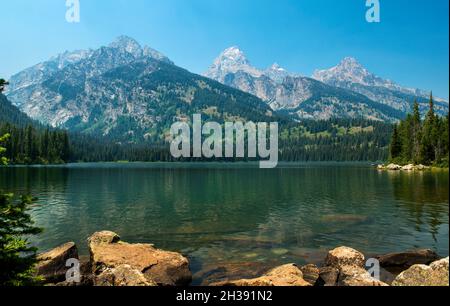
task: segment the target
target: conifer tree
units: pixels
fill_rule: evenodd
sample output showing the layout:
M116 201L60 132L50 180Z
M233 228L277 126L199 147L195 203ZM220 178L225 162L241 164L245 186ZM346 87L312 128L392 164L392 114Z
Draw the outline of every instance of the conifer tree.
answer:
M27 212L32 199L24 196L19 201L14 201L12 194L0 192L0 286L11 286L32 285L37 284L40 279L35 276L34 267L37 261L36 248L30 246L24 236L35 235L41 232L40 228L35 227L30 215ZM5 165L7 161L3 156L5 148L0 146L1 165ZM0 136L0 142L5 141L10 135Z
M398 128L399 127L395 126L394 127L391 144L390 149L391 158L394 160L399 158L402 152L402 145L399 133L398 132Z

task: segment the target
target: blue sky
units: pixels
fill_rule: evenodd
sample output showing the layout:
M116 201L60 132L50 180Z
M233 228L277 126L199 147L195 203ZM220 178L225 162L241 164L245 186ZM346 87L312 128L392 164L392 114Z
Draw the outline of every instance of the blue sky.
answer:
M71 25L65 21L65 0L16 0L12 1L0 0L0 26L2 30L0 50L0 76L7 77L21 70L66 50L94 48L107 44L119 35L127 35L166 54L178 65L198 74L205 71L219 53L228 46L237 45L244 51L255 66L264 67L276 62L291 71L310 76L315 69L332 67L346 56L354 56L372 72L405 85L434 91L437 96L449 98L449 0L381 0L381 23L371 25L365 21L365 0L173 0L81 0L81 23Z

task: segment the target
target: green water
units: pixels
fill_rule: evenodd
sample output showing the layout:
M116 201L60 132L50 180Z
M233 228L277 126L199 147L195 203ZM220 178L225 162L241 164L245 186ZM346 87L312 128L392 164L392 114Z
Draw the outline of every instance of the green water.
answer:
M32 211L33 217L46 232L31 241L43 251L68 241L76 241L82 254L87 254L85 239L96 230L111 230L119 233L123 240L131 242L150 242L160 248L181 252L189 257L197 284L215 275L239 273L250 275L259 269L291 262L302 264L309 262L320 263L328 250L343 245L353 247L369 255L419 248L431 248L443 256L449 255L449 172L399 173L378 172L368 165L354 164L285 164L274 170L259 170L252 165L240 164L139 164L81 164L56 167L20 167L0 169L0 188L20 194L27 193L39 198Z

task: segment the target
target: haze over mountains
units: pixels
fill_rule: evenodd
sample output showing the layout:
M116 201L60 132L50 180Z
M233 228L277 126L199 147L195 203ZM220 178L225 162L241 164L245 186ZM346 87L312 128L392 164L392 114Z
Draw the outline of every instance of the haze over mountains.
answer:
M424 112L428 105L429 93L416 89L403 88L395 83L378 77L368 71L353 58L346 58L337 66L327 70L317 70L311 78L292 73L276 64L266 69L259 69L252 66L243 52L237 46L226 49L203 76L196 75L176 66L168 57L149 47L142 47L132 38L121 36L109 45L95 50L83 50L63 53L12 76L6 94L11 102L32 118L53 126L65 128L75 131L112 136L119 139L164 139L170 125L177 120L188 120L193 113L200 112L206 117L219 121L228 120L270 120L279 113L290 116L291 120L342 118L362 118L386 121L395 121L411 111L412 102L417 98ZM447 114L448 102L437 98L436 108L439 114Z

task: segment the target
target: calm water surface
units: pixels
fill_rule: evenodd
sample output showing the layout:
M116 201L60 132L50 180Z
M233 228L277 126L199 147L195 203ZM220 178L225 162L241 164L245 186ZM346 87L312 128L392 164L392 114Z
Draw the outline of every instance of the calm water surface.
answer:
M131 242L150 242L160 248L181 252L190 258L196 284L200 283L212 275L238 270L249 275L259 268L292 262L300 264L322 261L328 249L343 245L353 247L369 255L419 248L431 248L443 256L449 255L449 171L416 173L397 173L379 172L367 165L355 164L284 164L273 170L261 170L245 164L81 164L56 167L17 167L0 169L0 188L20 194L31 194L39 198L32 211L33 217L46 232L31 241L43 251L68 241L76 241L82 254L87 254L86 238L95 231L110 230L119 233L123 240Z

